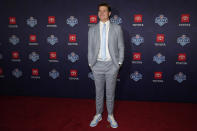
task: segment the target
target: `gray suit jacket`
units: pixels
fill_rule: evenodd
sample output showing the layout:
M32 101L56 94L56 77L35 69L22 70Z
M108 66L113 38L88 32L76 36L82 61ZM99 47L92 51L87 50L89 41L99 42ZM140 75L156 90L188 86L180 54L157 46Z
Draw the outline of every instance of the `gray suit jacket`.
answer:
M121 63L122 64L124 60L124 43L123 32L120 25L114 24L115 23L110 23L109 26L108 43L109 52L111 57L114 64L119 68L119 63ZM99 22L98 24L94 26L89 28L88 35L88 62L90 67L93 67L96 62L98 55L100 47L100 33Z

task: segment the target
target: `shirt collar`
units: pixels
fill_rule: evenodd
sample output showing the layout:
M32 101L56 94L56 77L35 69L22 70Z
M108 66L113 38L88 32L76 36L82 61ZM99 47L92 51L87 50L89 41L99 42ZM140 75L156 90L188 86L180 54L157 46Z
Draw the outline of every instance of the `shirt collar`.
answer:
M109 20L105 22L100 21L100 24L103 25L104 24L109 25L110 21Z

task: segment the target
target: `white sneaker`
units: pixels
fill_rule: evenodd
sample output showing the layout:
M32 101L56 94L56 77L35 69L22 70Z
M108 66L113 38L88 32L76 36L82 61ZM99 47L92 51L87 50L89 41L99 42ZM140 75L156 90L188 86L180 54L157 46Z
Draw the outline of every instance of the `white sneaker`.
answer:
M93 119L90 124L90 127L95 127L98 123L98 122L102 120L102 118L101 114L97 114L99 115L95 115Z
M108 122L110 122L111 127L113 128L117 128L118 126L117 122L116 121L112 115L108 115L108 120L107 118Z

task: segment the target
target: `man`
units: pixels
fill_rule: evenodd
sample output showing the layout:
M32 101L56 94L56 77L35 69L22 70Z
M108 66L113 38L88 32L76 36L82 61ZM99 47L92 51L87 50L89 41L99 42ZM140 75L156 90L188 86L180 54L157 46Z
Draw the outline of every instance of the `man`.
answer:
M96 25L90 28L88 34L88 62L91 69L93 73L95 83L96 91L96 114L90 124L91 127L97 126L98 122L102 120L103 105L104 101L104 87L106 82L106 101L108 114L108 118L107 120L109 121L112 128L117 128L118 126L113 114L114 103L115 91L117 75L120 68L123 62L124 58L124 45L123 34L122 30L120 26L116 24L110 23L109 18L111 14L111 8L108 4L104 3L98 5L98 16L100 20L100 22Z

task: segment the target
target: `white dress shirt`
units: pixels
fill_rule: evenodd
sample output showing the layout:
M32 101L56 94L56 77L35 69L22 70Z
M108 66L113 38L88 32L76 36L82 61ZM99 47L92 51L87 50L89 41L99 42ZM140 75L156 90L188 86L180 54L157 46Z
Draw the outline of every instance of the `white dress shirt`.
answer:
M105 23L101 21L99 22L100 32L100 42L103 42L102 41L102 35L103 29L103 25L106 24L106 45L105 43L106 47L106 57L105 61L110 61L111 59L110 52L109 54L108 41L109 27L110 22L108 21L110 20L106 21ZM101 55L101 43L100 44L100 48L99 53L97 59L97 60L102 61L103 61Z

